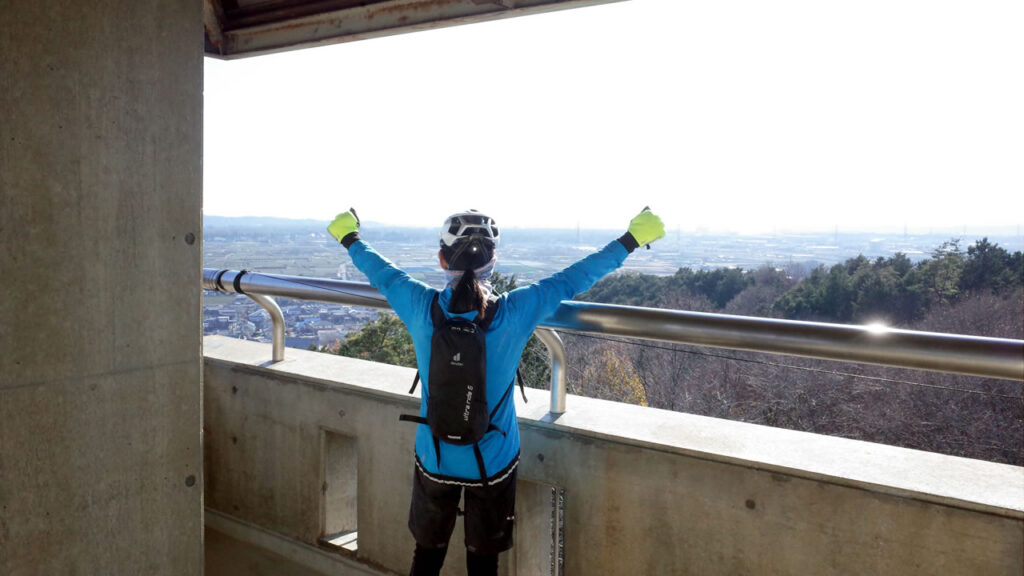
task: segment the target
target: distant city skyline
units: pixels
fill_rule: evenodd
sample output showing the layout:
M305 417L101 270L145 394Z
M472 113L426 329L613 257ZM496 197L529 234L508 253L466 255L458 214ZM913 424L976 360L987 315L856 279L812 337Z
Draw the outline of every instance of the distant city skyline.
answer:
M669 231L665 239L631 257L625 266L655 274L671 274L681 267L703 268L736 267L751 269L767 264L832 265L860 255L873 259L903 253L915 262L928 257L945 242L957 237L961 251L984 238L1011 252L1024 251L1024 238L1017 234L880 233L835 230L820 233L724 234ZM204 266L279 271L301 275L332 276L349 262L344 253L325 232L326 221L254 217L233 218L205 217ZM510 228L505 231L499 250L499 269L538 277L558 271L587 251L595 250L621 233L615 230ZM436 257L437 228L407 227L367 222L362 235L383 254L401 266L409 266L419 274L429 270L443 279Z
M865 2L847 5L795 1L694 4L648 0L632 1L226 62L206 59L204 170L204 211L208 214L326 219L353 205L365 219L395 225L437 226L450 213L470 206L489 212L505 227L618 229L646 204L660 214L670 230L751 233L778 231L965 230L966 234L1011 233L1024 222L1024 77L1024 37L1017 28L1024 17L1023 3Z
M835 234L882 234L888 236L933 236L958 237L969 243L984 237L993 235L1005 238L1013 238L1015 242L1024 241L1024 225L1019 224L970 226L964 225L943 226L875 225L865 223L861 225L840 226L836 225L790 229L786 227L768 229L724 230L703 226L666 228L666 237L673 237L678 234L697 235L735 234L739 236L762 236L804 234L826 235ZM292 224L308 223L325 231L330 218L319 218L248 215L204 214L204 225L213 219L215 227L233 222L258 222L262 221ZM543 230L573 232L581 230L585 232L620 230L623 226L584 227L580 226L538 226L502 225L501 230L514 231ZM439 228L439 224L418 222L410 225L363 218L363 226L409 229L420 229L432 235Z

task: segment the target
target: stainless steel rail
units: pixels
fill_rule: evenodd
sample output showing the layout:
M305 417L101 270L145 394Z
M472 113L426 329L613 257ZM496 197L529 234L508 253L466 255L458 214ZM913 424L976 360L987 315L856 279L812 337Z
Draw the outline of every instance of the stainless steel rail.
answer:
M272 323L273 329L272 352L272 361L276 363L284 360L285 342L285 329L283 313L277 303L270 297L254 293L249 293L245 295L253 300L269 313Z
M564 413L566 409L567 381L566 376L566 355L563 341L554 330L547 328L539 328L534 332L538 338L548 349L551 363L551 389L550 412L556 414Z
M244 276L245 270L232 274L228 279L233 282L231 291L221 284L227 271L218 271L210 280L206 276L206 268L204 271L203 288L221 291L240 292L247 296L267 311L272 321L273 338L272 343L272 362L278 362L283 361L284 357L286 332L283 313L277 303L270 297L257 292L249 292L241 291L238 282Z
M541 326L538 336L561 365L552 367L552 413L565 411L565 383L564 354L554 330L585 333L597 333L660 341L943 372L1024 381L1024 340L1005 339L891 329L881 327L819 323L565 301ZM380 308L390 308L382 295L367 284L326 279L209 269L204 269L203 289L258 294Z
M319 301L388 309L391 307L381 293L367 284L316 278L256 273L244 271L203 269L203 289L244 294L258 303L270 313L273 326L273 362L283 361L285 333L284 320L279 308L270 296ZM566 372L566 356L562 340L552 329L538 328L535 333L548 350L551 363L551 412L557 414L565 413L567 389Z
M894 329L871 325L849 325L809 322L574 302L563 302L555 314L543 322L546 327L577 332L598 332L636 338L858 363L872 364L1022 381L1024 377L1024 340L1006 339Z

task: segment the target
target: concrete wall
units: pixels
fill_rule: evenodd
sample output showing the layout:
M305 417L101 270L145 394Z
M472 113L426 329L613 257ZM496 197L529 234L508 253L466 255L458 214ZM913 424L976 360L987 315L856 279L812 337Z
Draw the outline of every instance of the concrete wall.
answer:
M517 398L523 441L516 548L502 560L504 574L549 574L562 527L564 574L760 574L1021 575L1024 570L1024 468L569 396L567 414L551 419L544 391L529 390L531 401L525 405ZM224 515L312 546L324 527L323 512L333 480L323 437L343 438L357 453L359 557L399 573L407 572L413 544L406 527L412 465L412 425L397 422L398 414L414 411L417 401L407 395L412 370L290 349L283 363L270 365L271 346L209 336L205 340L206 503L222 524ZM445 574L459 574L463 568L462 536L457 528Z
M4 1L0 2L0 352L0 574L199 574L202 568L200 271L201 267L202 3L194 0L138 1Z

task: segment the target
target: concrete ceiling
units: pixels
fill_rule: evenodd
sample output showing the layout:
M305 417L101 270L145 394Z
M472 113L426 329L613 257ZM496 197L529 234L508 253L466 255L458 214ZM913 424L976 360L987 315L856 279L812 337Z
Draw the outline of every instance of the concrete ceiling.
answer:
M205 51L207 55L227 59L449 26L606 3L619 0L289 0L204 0L204 14L206 34Z

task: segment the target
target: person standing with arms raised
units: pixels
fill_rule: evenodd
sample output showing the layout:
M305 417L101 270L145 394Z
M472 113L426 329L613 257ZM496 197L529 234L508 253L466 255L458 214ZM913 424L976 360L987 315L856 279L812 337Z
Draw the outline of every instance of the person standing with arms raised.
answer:
M496 575L499 553L512 548L517 469L521 445L512 392L522 353L535 328L557 308L561 302L587 290L605 275L619 268L633 250L665 236L663 221L646 208L630 221L626 234L553 276L500 295L492 294L489 279L497 259L500 231L492 218L473 209L448 216L440 232L439 262L449 281L442 291L414 279L372 249L359 235L360 221L353 208L340 214L328 225L328 232L346 248L354 264L384 296L408 329L414 344L422 386L420 416L405 418L419 423L416 436L413 487L408 524L416 543L411 576L436 576L442 568L457 517L459 500L465 490L465 541L469 576ZM472 377L460 377L467 362L483 382L475 387ZM464 436L458 425L480 421ZM466 346L467 353L451 352L450 346ZM449 355L440 362L436 359L442 347ZM450 333L460 340L439 337Z

